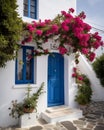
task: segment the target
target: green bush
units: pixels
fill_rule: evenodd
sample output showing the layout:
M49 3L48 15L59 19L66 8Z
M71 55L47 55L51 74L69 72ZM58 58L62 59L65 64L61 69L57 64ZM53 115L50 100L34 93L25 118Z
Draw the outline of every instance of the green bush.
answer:
M14 51L18 49L18 45L17 44L21 36L22 28L22 22L21 18L19 18L18 14L16 10L17 10L16 0L0 0L0 67L3 67L7 61L13 59L14 57Z
M82 73L83 80L81 84L78 84L78 90L77 94L75 98L75 102L76 101L81 105L86 105L87 104L91 101L92 91L90 84L90 82L86 75L83 75Z
M91 65L93 65L93 68L95 72L97 77L99 78L102 85L104 88L104 54L100 56L101 57L96 58L95 62Z

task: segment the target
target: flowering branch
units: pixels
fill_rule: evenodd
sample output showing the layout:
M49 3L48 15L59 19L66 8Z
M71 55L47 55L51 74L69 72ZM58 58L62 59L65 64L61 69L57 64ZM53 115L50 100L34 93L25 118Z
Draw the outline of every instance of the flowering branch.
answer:
M59 46L58 49L60 53L60 54L64 55L65 54L69 55L71 53L77 53L79 52L83 54L91 61L93 61L95 57L95 55L94 51L104 44L99 35L98 32L93 33L89 32L91 31L91 26L83 21L84 20L86 16L84 13L85 12L80 13L79 15L74 17L72 14L74 11L75 10L71 8L67 11L69 12L61 11L61 14L59 14L52 20L47 20L47 19L42 22L40 19L38 23L34 21L30 24L26 24L24 28L24 32L26 32L23 34L24 40L23 38L22 44L24 44L28 42L33 42L35 43L37 48L34 52L34 55L47 54L49 54L50 53L48 49L44 49L43 44L48 44L48 40L58 35L57 40L59 42ZM76 63L78 63L77 61Z

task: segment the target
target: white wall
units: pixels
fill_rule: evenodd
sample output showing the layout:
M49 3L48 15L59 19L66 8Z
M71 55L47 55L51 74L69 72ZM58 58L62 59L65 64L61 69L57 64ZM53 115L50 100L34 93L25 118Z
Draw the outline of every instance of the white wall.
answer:
M72 79L73 67L75 67L74 56L72 53L70 56L64 56L64 60L65 64L64 71L65 71L64 75L65 79L64 77L65 84L64 88L65 94L65 105L70 106L68 107L74 108L78 107L78 105L75 101L75 97L77 90L77 83L76 85L75 80L73 77Z
M8 109L10 106L11 101L16 99L19 101L20 101L24 98L25 94L25 89L27 85L15 85L15 60L8 62L5 68L0 68L0 126L2 127L6 127L10 125L14 125L18 123L18 120L16 120L9 116L9 112L10 112ZM44 19L54 18L61 10L67 10L72 7L72 8L76 9L76 0L54 0L39 0L39 18ZM45 83L44 91L46 91L46 93L42 94L39 99L38 109L38 113L45 110L47 106L47 71L48 59L47 61L48 56L42 56L37 58L36 75L36 84L34 84L30 85L34 88L32 88L33 92L35 92L42 82L46 82ZM65 89L68 89L69 89L69 93L65 90L65 101L66 105L70 105L74 106L76 104L71 102L73 102L72 96L74 95L74 87L70 89L72 83L72 81L70 82L72 65L69 64L72 62L72 58L70 62L69 57L66 58L65 59L65 72L67 79L65 82ZM28 19L30 18L23 17L23 0L17 0L18 6L19 4L18 11L23 20L29 22L33 21L33 19ZM69 98L70 96L71 94L71 98ZM67 75L69 75L70 73L70 76ZM68 68L69 66L69 70Z
M27 86L26 84L24 85L15 85L15 60L13 61L8 62L5 68L0 68L0 89L1 87L0 92L0 97L1 95L0 102L0 113L2 121L1 119L0 122L0 126L4 126L13 125L18 123L18 121L13 119L9 116L10 111L8 109L10 106L10 104L12 100L16 100L21 101L25 96L25 90ZM33 87L32 90L34 93L38 88L42 84L40 83L45 82L44 92L46 89L47 91L47 56L42 56L37 58L37 71L36 69L37 73L36 75L37 79L36 84L32 85L34 84L30 85ZM43 111L46 109L47 105L46 102L47 104L47 93L44 93L40 96L39 101L38 108L38 112ZM44 105L41 104L44 103Z
M102 87L102 85L100 83L99 79L97 78L95 73L90 63L88 63L86 59L84 59L86 58L81 55L79 60L80 60L79 64L78 65L81 72L87 75L91 82L91 85L93 92L92 100L99 101L97 100L103 101L104 99L104 87Z

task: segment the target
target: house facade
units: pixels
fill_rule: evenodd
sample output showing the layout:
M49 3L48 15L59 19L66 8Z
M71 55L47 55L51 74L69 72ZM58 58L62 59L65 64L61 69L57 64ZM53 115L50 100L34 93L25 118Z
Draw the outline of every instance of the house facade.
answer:
M77 105L74 99L77 89L76 85L73 78L72 77L72 72L74 65L75 67L74 59L74 55L66 56L61 56L58 52L56 47L53 41L51 39L49 42L49 47L54 56L49 55L45 55L34 57L33 60L29 60L29 56L27 59L26 55L32 53L31 49L35 48L33 44L26 44L26 46L21 47L21 48L18 52L18 58L8 62L7 63L5 68L0 68L0 88L1 86L0 95L1 95L0 102L0 115L1 113L0 125L1 127L5 127L18 124L18 119L14 119L10 116L9 115L10 111L8 109L10 106L12 100L22 101L25 96L25 90L29 83L32 88L32 92L36 92L37 90L40 86L43 81L45 84L44 88L44 92L39 98L37 109L37 113L39 114L44 111L49 107L54 106L64 105L72 107L77 107ZM64 0L60 1L50 0L51 1L45 0L17 0L18 8L18 10L17 10L19 14L22 18L24 22L30 22L34 20L38 21L40 19L44 20L45 19L52 19L62 10L66 10L66 12L69 8L73 8L76 9L76 0Z

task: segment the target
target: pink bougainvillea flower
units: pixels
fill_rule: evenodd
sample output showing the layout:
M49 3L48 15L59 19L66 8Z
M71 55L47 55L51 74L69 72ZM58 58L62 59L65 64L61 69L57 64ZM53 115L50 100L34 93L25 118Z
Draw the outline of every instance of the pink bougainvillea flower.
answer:
M63 15L66 15L66 12L65 11L61 11L62 16Z
M31 42L33 38L31 34L29 37L25 39L25 42Z
M79 16L81 19L85 19L86 17L85 13L84 12L83 10L79 15Z
M73 71L76 72L77 68L75 67L74 66Z
M69 18L68 17L65 21L64 19L64 22L66 25L70 23L71 22Z
M52 26L52 30L55 34L56 33L58 32L58 28L60 28L55 24L53 25Z
M49 52L48 49L45 49L44 52L46 54L50 53Z
M96 41L96 42L93 43L93 47L96 49L98 49L100 47L100 43Z
M68 10L73 13L75 11L73 10L75 9L71 8Z
M66 20L68 18L72 23L73 17L71 14L67 13L65 15Z
M83 41L81 41L80 40L79 45L83 47L88 47L88 43Z
M27 57L29 61L30 60L32 59L32 55L28 55Z
M100 45L103 46L104 46L104 42L102 41L100 41Z
M67 49L64 47L60 46L59 49L60 54L64 55L65 54L67 53Z
M49 19L45 19L45 23L47 24L51 23L51 20Z
M62 27L64 31L69 31L69 27L65 25L62 26Z
M81 41L88 42L89 38L90 40L90 35L88 34L83 34L81 38L80 39Z
M81 27L77 27L73 29L74 35L79 38L80 38L82 31L83 33L83 28Z
M96 56L94 52L91 52L89 58L90 61L92 62L94 60L95 56Z
M32 24L28 24L27 27L27 29L31 32L35 31L34 30L34 28Z
M78 80L81 80L82 82L83 78L82 76L78 76Z
M37 22L36 21L32 21L34 29L35 28L37 27Z
M92 27L88 24L87 23L83 23L83 29L85 32L89 32L90 31Z
M74 24L73 28L78 27L82 27L83 29L84 24L83 26L83 21L78 17L76 17L72 20L74 20Z
M42 35L43 31L41 30L36 30L36 34L40 36Z
M102 40L101 39L101 36L98 35L98 32L95 32L93 35L94 38L98 41Z
M38 50L34 50L34 54L37 55L39 54L39 51Z
M88 54L89 52L90 51L86 48L82 48L82 51L80 51L84 54Z
M76 77L77 75L78 74L74 73L73 72L72 77Z
M24 39L21 43L23 46L25 44L25 40Z
M39 22L38 25L38 27L43 27L47 24L44 22Z
M65 31L69 31L69 26L66 26L68 25L64 22L63 21L61 25L63 30Z

